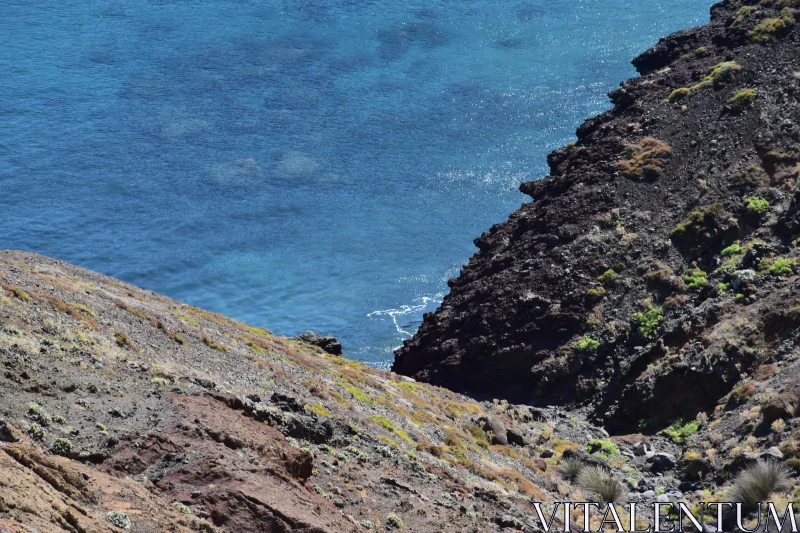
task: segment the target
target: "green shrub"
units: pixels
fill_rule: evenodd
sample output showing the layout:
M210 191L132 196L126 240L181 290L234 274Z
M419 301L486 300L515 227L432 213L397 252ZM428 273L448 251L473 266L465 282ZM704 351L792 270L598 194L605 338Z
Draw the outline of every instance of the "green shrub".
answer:
M741 6L737 12L737 18L732 22L731 27L737 26L742 23L745 19L755 8L752 6Z
M650 340L656 337L658 327L663 319L663 308L652 306L646 307L645 311L634 313L633 318L633 323L641 337L645 339Z
M581 353L594 352L599 348L600 342L588 336L584 336L573 344L573 351Z
M610 441L599 439L593 439L587 446L587 451L594 453L599 451L603 453L608 456L618 455L619 451L618 447L614 443Z
M722 257L727 257L737 255L742 253L743 250L739 243L735 243L725 248L720 252Z
M151 383L156 384L164 387L168 387L172 385L172 381L169 379L164 377L158 376L152 378Z
M707 47L703 46L701 46L695 50L695 55L698 56L702 56L706 55L709 51Z
M60 456L69 457L73 450L73 444L68 439L64 438L59 438L55 440L55 441L51 449L52 453Z
M606 290L603 286L600 286L589 289L586 294L590 297L600 297L605 295L607 291Z
M28 412L32 419L39 423L42 427L48 427L52 422L52 418L42 407L35 403L31 403L29 406L29 410Z
M387 524L392 527L396 529L403 529L403 522L401 518L397 515L391 512L387 517Z
M753 99L757 96L757 89L742 89L737 91L729 101L729 104L736 106L743 107L751 103Z
M730 496L732 500L753 507L759 503L767 501L771 494L777 491L787 490L790 486L790 478L788 469L784 464L771 460L767 461L760 461L740 472L734 481Z
M722 209L721 204L713 204L705 208L694 211L681 223L672 230L669 237L677 238L698 233L704 226L715 218Z
M110 523L119 528L124 529L131 529L132 523L127 512L119 511L112 511L106 514L106 518Z
M721 293L721 292L725 292L729 291L731 287L731 283L727 283L719 282L717 286L717 291Z
M711 82L715 84L720 82L731 81L735 80L736 72L741 70L742 68L739 64L734 61L726 61L718 64L711 68L707 74L703 76L702 80Z
M39 441L44 441L47 433L40 425L36 423L32 423L28 431L29 436L34 440Z
M748 213L760 215L764 213L768 210L770 205L767 200L756 196L752 196L746 199L746 208Z
M678 88L671 92L667 99L668 103L673 103L679 101L693 93L692 88Z
M615 285L618 275L614 270L610 269L602 274L597 278L599 282L605 285Z
M176 510L182 514L193 514L191 508L184 504L180 502L176 502L172 504L174 505L173 506Z
M589 466L583 470L578 479L578 484L586 490L596 493L604 502L613 503L621 501L624 496L627 492L622 484L607 470L599 466Z
M703 271L696 268L687 270L682 277L688 288L705 288L708 284L707 277L707 273Z
M785 258L778 258L774 260L769 268L769 272L774 275L783 276L787 275L791 275L793 272L792 266L797 263L796 261L788 260Z
M767 18L755 26L749 33L753 41L760 42L766 42L774 39L779 35L787 31L794 23L794 18L789 8L785 8L778 17Z
M694 420L689 422L679 419L670 426L660 432L662 434L670 438L675 444L683 444L687 438L698 431L702 424L700 420Z

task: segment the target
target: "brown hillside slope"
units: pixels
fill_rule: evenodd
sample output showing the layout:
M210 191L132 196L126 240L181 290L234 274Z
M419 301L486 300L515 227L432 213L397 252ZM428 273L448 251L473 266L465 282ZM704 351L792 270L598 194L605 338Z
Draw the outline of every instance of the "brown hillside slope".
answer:
M479 404L463 396L322 352L313 346L278 336L50 258L23 252L1 251L0 264L0 531L107 532L130 521L132 531L310 532L387 531L402 523L405 530L454 532L520 527L533 519L529 500L546 501L577 491L553 468L565 450L584 446L603 432L577 420L556 430L554 422L567 416L497 403Z

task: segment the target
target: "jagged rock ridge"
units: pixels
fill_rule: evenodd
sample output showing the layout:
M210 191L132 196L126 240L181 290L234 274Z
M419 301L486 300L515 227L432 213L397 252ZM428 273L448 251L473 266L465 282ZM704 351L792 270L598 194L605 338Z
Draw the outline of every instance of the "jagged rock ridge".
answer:
M417 334L397 351L393 371L484 398L502 398L527 404L580 406L613 431L629 431L646 422L661 427L677 417L691 417L711 408L757 366L794 356L800 322L795 308L800 198L796 190L800 157L800 3L794 0L728 1L713 6L710 24L671 35L633 61L641 75L609 94L615 108L584 123L577 131L578 141L549 155L550 176L520 186L533 200L474 241L479 250L450 284L451 291L437 311L427 315Z

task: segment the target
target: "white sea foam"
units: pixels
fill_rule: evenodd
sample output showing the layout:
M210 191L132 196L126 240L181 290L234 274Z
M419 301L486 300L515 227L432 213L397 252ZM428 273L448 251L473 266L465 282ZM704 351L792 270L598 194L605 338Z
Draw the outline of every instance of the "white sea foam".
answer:
M413 333L402 328L408 327L400 324L399 319L404 316L423 313L428 309L431 304L439 305L444 297L444 293L438 293L433 296L424 296L414 299L411 304L405 304L397 308L375 311L368 314L367 317L371 318L380 317L390 317L397 332L407 338L413 336Z

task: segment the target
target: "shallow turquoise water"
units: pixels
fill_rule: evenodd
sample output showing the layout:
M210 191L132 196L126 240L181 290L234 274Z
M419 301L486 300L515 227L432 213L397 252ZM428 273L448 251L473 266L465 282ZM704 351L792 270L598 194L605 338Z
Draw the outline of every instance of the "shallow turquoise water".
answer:
M0 247L28 249L64 259L199 306L287 334L313 329L340 337L349 356L384 366L395 347L419 325L423 311L435 310L451 278L474 251L472 240L526 200L517 190L519 183L546 174L546 153L570 141L581 120L608 108L607 92L634 73L629 60L671 31L707 22L710 0L470 0L427 2L416 0L225 0L206 1L158 0L104 1L3 0L0 11Z

